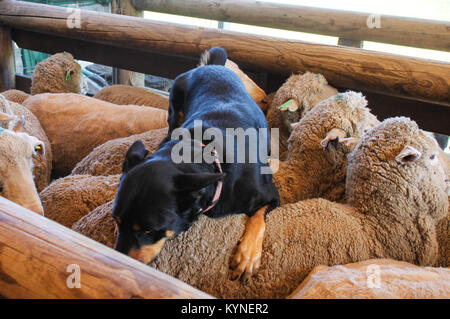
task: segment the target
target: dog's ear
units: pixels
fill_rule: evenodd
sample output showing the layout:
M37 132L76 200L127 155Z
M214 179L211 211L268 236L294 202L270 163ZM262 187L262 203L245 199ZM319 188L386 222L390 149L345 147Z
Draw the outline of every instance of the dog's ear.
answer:
M209 50L210 51L206 51L201 55L199 66L210 65L220 65L224 66L227 61L228 57L227 51L224 48L220 47L214 47Z
M199 190L209 185L217 182L223 178L226 174L218 173L185 173L187 174L182 174L175 177L175 185L178 191L194 191Z
M126 154L122 169L123 173L125 173L137 165L141 163L145 160L145 158L149 152L145 147L145 146L142 141L138 140L137 140L130 146Z
M173 130L181 125L182 114L184 114L184 109L185 99L188 82L189 77L187 72L178 76L175 80L170 91L169 104L169 113L168 118L169 132L169 136Z

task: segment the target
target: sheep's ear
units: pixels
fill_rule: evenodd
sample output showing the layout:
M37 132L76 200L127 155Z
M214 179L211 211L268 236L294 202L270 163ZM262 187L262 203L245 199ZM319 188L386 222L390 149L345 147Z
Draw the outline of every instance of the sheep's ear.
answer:
M354 150L354 149L358 143L360 139L360 137L350 137L346 138L340 138L338 142L344 144L348 148L350 152Z
M175 177L175 185L178 191L192 191L199 190L220 180L224 178L224 174L218 173L185 173L187 174L182 174Z
M22 115L19 120L15 125L13 129L11 130L15 132L16 132L16 133L21 131L24 126L26 122L25 117Z
M10 115L6 113L0 112L0 121L4 122L14 120L15 118L15 117Z
M134 167L141 163L145 160L145 158L149 152L145 147L145 146L142 141L138 140L133 143L129 148L126 154L122 170L124 174Z
M407 163L415 161L421 157L422 153L415 148L411 146L407 145L403 149L395 158L397 162L402 163Z

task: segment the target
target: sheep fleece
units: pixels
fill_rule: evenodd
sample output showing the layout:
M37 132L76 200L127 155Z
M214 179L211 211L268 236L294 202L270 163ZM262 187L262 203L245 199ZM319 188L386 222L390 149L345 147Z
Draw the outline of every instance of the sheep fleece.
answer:
M12 102L15 102L20 104L24 102L30 95L26 93L19 90L11 89L12 90L8 90L1 93L6 99Z
M44 209L45 216L69 228L82 217L90 212L97 207L113 199L116 193L120 179L120 175L102 176L76 175L58 179L42 191L40 194L41 201Z
M94 97L95 98L108 102L120 105L126 105L133 104L131 105L149 106L164 110L168 110L169 106L169 97L143 88L123 85L114 85L112 86L106 87L100 90Z
M166 128L162 128L130 136L109 141L97 147L81 161L76 165L72 172L72 175L83 174L87 174L96 176L101 175L107 176L108 175L121 174L123 162L128 148L137 140L141 140L144 144L149 152L148 156L158 149L159 145L167 135L168 129Z
M46 94L33 95L24 102L24 106L34 113L41 123L52 145L54 173L57 176L64 176L69 174L78 162L91 152L95 147L113 139L132 135L167 126L167 111L148 107L129 105L117 105L81 95L71 93L63 94Z

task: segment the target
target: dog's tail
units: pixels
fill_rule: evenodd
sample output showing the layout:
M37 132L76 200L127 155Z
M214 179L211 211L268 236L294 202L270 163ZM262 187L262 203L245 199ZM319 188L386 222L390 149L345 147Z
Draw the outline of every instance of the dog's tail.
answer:
M220 65L224 66L228 58L228 56L227 52L224 48L218 47L214 47L209 50L205 51L202 55L198 66L211 65Z

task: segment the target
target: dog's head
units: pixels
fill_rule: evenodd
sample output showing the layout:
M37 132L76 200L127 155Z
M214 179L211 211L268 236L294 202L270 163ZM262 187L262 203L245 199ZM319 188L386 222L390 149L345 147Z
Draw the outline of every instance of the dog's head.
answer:
M156 257L168 238L180 232L187 230L195 219L198 211L203 206L202 197L206 191L206 187L215 183L222 178L222 174L206 173L185 173L168 158L159 154L152 155L148 160L144 159L148 153L142 141L136 141L128 150L123 166L123 172L113 208L113 215L118 227L115 249L147 264Z

